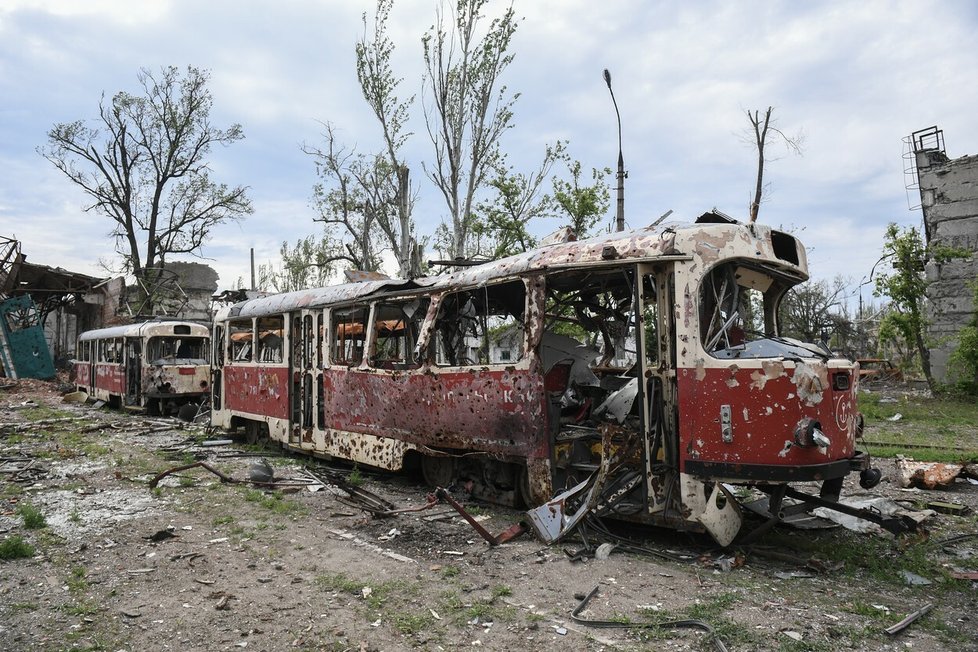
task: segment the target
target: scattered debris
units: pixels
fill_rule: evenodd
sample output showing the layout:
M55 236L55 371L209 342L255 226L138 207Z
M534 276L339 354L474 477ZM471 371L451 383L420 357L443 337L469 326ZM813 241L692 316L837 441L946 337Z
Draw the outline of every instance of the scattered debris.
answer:
M597 547L594 555L595 559L602 561L608 559L611 553L616 547L616 545L612 543L603 543Z
M978 581L978 571L949 571L949 576L955 579Z
M900 487L916 487L924 489L934 489L938 487L947 487L953 484L965 467L961 464L956 464L929 462L917 462L910 458L898 456L896 462L897 482Z
M901 570L900 573L907 585L912 585L924 586L932 584L932 581L919 575L906 570Z
M502 532L498 535L493 535L487 530L474 518L465 511L464 507L455 500L448 491L438 486L435 493L436 499L446 502L450 505L492 546L499 545L519 536L523 534L527 529L526 525L522 522L518 522Z
M416 560L410 558L381 548L363 540L348 532L342 530L330 529L329 531L336 536L351 542L356 545L386 557L402 562L406 562L417 563Z
M927 508L939 513L960 516L964 516L970 513L970 509L968 506L957 503L953 503L940 501L934 501L927 504Z
M847 507L851 510L858 510L863 512L876 514L878 519L882 517L889 517L908 524L907 530L912 528L935 514L932 510L914 510L908 509L887 498L863 494L846 497L839 501L839 507ZM861 516L854 516L843 512L837 507L836 509L820 507L811 512L816 516L833 521L850 530L858 532L882 533L884 528L879 524L866 519ZM885 528L892 532L891 528Z
M601 628L657 629L698 629L707 633L715 649L719 652L728 652L726 647L709 624L701 620L690 619L666 621L657 623L638 623L622 622L615 620L592 620L581 618L580 615L600 589L600 584L592 589L581 601L571 614L571 618L576 622L590 627Z
M907 615L904 619L883 631L889 635L895 635L907 628L910 624L924 616L932 610L934 605L929 603L920 609Z

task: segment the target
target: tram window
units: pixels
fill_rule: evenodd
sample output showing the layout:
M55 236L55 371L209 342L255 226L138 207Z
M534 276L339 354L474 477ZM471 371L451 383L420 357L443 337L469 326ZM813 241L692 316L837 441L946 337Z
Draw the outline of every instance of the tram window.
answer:
M435 363L441 366L467 366L506 363L519 360L524 356L526 288L522 280L448 294L442 300L435 323ZM503 351L508 352L509 360L503 358Z
M214 348L213 352L214 354L214 362L216 366L223 366L224 362L225 342L225 329L222 325L216 328Z
M363 357L369 309L365 307L353 307L332 309L330 343L331 364L353 366L359 365Z
M229 358L231 362L250 362L252 358L253 330L252 320L239 320L230 322L228 327L230 351Z
M407 369L420 367L420 363L414 360L414 352L419 332L427 312L430 301L427 297L407 301L376 303L374 309L374 325L376 335L371 363L374 367L388 369Z
M827 355L828 351L816 346L778 336L774 317L777 300L784 292L791 279L778 279L758 268L735 263L719 265L708 273L701 284L699 303L700 334L704 349L712 356L725 359L739 358L786 357L821 357Z
M156 364L171 363L177 359L184 360L207 361L207 339L202 337L187 337L163 336L150 338L147 347L148 359Z
M550 275L547 279L547 291L545 333L552 334L554 342L561 337L576 340L594 353L590 367L597 374L618 374L631 370L638 359L632 273L622 268ZM655 303L655 277L647 276L642 283L646 306L645 317L647 356L656 357L654 339L658 327Z
M279 315L270 317L264 317L257 320L257 327L258 341L256 361L261 363L276 364L283 362L283 349L284 317Z
M104 362L113 363L121 362L122 345L121 340L115 339L101 340L99 344L100 361Z

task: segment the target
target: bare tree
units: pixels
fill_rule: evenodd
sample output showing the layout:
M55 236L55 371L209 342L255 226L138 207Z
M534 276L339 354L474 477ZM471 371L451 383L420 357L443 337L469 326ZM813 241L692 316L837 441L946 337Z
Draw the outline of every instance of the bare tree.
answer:
M762 119L758 110L751 111L747 109L746 113L752 128L753 143L756 147L757 155L757 175L753 199L750 205L750 224L756 223L760 204L766 187L763 181L765 166L766 149L769 144L768 139L770 135L776 136L782 142L786 149L801 156L803 149L803 135L800 131L796 136L790 137L777 127L772 117L774 107L768 106Z
M411 216L414 204L410 189L409 169L401 155L401 148L411 134L405 131L410 107L413 103L414 95L402 102L395 93L402 80L394 75L390 62L394 46L387 34L387 22L393 0L378 0L371 39L367 38L369 28L366 14L363 15L364 35L356 45L356 62L357 74L363 96L374 113L381 127L386 151L386 160L383 166L377 166L388 172L387 177L377 177L377 181L386 187L379 191L392 197L395 219L386 220L386 213L378 217L378 225L382 230L397 261L400 277L407 278L418 276L421 271L421 248L414 234L414 224Z
M82 121L56 124L48 133L47 145L37 150L94 200L85 210L94 210L114 219L115 251L123 258L121 271L132 273L147 295L142 303L148 313L153 311L154 298L152 292L169 255L182 253L197 254L214 226L253 212L243 186L233 188L211 181L207 155L213 145L228 145L243 138L242 128L237 123L224 130L210 125L212 98L207 86L209 73L190 66L182 77L176 67L165 67L157 74L143 68L138 76L144 94L116 93L107 104L103 93L99 106L100 125L91 128Z
M457 0L447 21L443 4L437 15L436 23L422 38L426 71L424 83L427 93L424 109L427 129L435 149L435 164L424 169L443 195L451 220L448 236L451 257L465 257L472 223L476 192L485 184L488 175L499 165L499 139L510 125L513 105L519 94L509 94L506 87L499 85L499 78L514 56L508 53L517 22L511 5L500 18L492 20L485 34L480 39L477 30L487 0Z
M343 263L349 268L367 271L378 271L381 263L380 254L384 244L378 240L376 227L379 221L390 221L396 199L385 193L386 187L381 180L391 173L386 162L381 156L370 159L340 145L334 127L327 122L323 136L325 147L303 146L303 151L314 157L317 174L322 180L313 187L313 202L320 215L314 221L323 223L324 234L333 244L323 262L327 264Z

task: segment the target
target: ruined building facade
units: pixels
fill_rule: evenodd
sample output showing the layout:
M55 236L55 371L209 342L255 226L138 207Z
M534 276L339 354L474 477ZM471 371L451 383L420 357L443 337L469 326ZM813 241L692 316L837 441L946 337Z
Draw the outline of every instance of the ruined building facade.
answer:
M976 310L973 300L974 293L969 284L978 278L978 154L949 160L945 152L942 130L932 127L914 133L910 138L924 221L925 238L928 246L939 245L958 248L973 252L969 258L957 258L942 264L931 259L925 262L925 270L929 283L927 294L929 305L929 335L933 343L931 350L931 370L935 379L942 383L948 381L948 358L958 345L957 334L970 321Z

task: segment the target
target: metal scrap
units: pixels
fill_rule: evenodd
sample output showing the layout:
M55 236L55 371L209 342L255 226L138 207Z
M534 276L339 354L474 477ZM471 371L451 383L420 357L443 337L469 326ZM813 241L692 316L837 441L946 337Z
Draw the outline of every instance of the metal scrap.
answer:
M885 633L892 636L897 634L907 628L910 624L924 616L931 611L934 607L933 603L929 603L920 609L907 615L906 617L894 625L884 630Z
M475 519L469 514L465 510L451 495L445 488L437 487L435 494L436 498L449 504L492 546L499 545L519 536L523 534L527 529L526 523L518 522L502 532L498 535L493 535L487 530Z
M581 618L580 615L600 588L598 584L581 601L571 614L571 618L576 622L590 627L605 628L652 629L696 629L706 632L714 648L719 652L727 652L727 648L710 625L702 620L693 619L675 620L656 623L625 623L615 620L592 620Z

